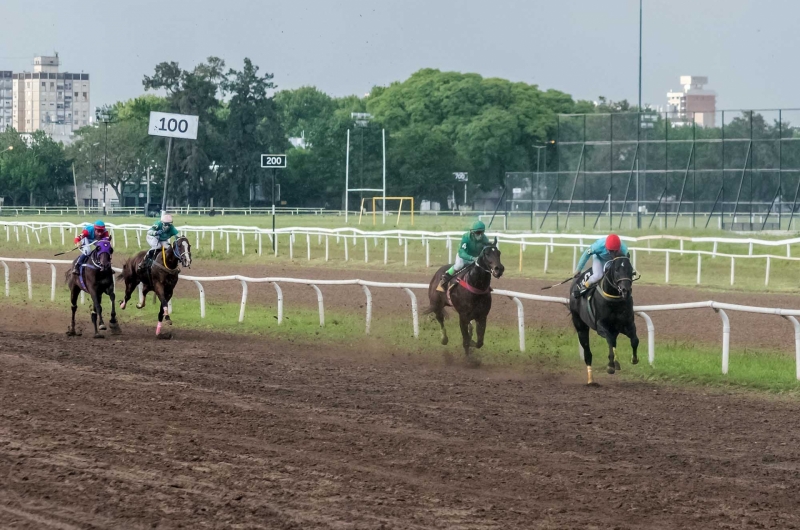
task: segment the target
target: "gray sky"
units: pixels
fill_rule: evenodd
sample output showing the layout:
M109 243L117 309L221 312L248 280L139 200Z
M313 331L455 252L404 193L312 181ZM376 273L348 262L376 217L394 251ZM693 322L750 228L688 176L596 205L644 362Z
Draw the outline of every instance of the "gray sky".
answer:
M0 69L30 70L33 55L60 52L64 71L91 73L93 106L142 94L141 80L159 61L174 60L187 69L212 54L238 69L246 55L265 71L273 72L280 89L312 85L333 95L364 94L374 85L386 85L424 67L480 73L562 90L580 99L637 99L638 0L386 0L378 1L356 0L71 0L1 0ZM800 107L800 70L796 56L800 41L800 1L788 0L644 0L643 102L664 106L668 89L677 89L680 74L707 75L718 96L718 109Z

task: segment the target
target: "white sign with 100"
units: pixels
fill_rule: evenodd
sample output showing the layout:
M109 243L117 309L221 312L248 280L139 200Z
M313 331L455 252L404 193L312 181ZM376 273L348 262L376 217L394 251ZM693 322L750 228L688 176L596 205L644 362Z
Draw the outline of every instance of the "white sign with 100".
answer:
M151 112L148 131L150 135L168 137L190 139L197 139L198 123L198 116L176 114L157 112Z

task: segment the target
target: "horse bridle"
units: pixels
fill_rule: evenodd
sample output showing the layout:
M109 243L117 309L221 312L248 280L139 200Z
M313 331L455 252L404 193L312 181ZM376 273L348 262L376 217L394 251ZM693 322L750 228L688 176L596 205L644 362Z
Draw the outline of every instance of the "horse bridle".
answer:
M611 285L617 292L621 294L621 290L619 284L626 281L631 283L631 289L632 287L632 282L639 280L641 277L634 269L634 275L630 278L621 278L615 281L608 281L607 283ZM630 259L626 256L617 256L607 263L609 265L615 261L622 259L627 259L630 264ZM611 272L612 267L607 266L607 271L604 275L603 279L605 284L607 279L607 275Z
M484 257L484 253L488 250L493 250L491 249L497 250L497 246L494 244L487 246L483 247L478 257L473 263L473 267L474 266L487 273L492 274L492 272L490 268L482 266L480 263Z
M183 240L186 240L188 243L188 239L183 236L176 239L173 243L172 247L173 253L180 263L180 264L184 266L188 266L184 261L184 254L180 252L178 243Z

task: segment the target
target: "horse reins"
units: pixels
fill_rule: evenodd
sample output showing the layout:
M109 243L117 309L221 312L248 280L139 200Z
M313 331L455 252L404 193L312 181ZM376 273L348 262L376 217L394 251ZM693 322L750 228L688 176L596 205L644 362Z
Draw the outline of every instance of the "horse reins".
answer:
M602 287L604 284L609 284L621 294L621 290L619 286L620 283L626 281L631 282L638 280L641 276L634 277L630 278L622 278L614 282L607 281L607 276L608 275L604 274L603 279L601 283L601 290L602 295L608 298L617 299L621 298L621 295L614 295L606 292ZM630 261L626 256L618 256L611 260L609 263L613 262L620 259L627 259ZM609 269L610 272L610 266Z

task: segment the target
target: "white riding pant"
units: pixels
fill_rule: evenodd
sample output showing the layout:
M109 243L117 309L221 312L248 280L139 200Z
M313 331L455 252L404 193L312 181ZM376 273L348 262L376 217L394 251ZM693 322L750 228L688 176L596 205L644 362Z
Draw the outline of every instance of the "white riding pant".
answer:
M461 256L457 255L456 254L455 262L453 266L454 273L455 272L457 272L473 262L471 261L464 260Z
M89 256L93 250L92 247L91 241L90 241L86 238L82 238L79 244L80 248L80 252L85 256Z
M147 243L150 245L151 249L155 249L163 247L166 248L170 246L169 241L159 241L158 236L153 236L147 235L146 238Z
M603 278L605 265L607 263L594 256L592 259L592 274L588 280L588 285L593 285L598 282Z

